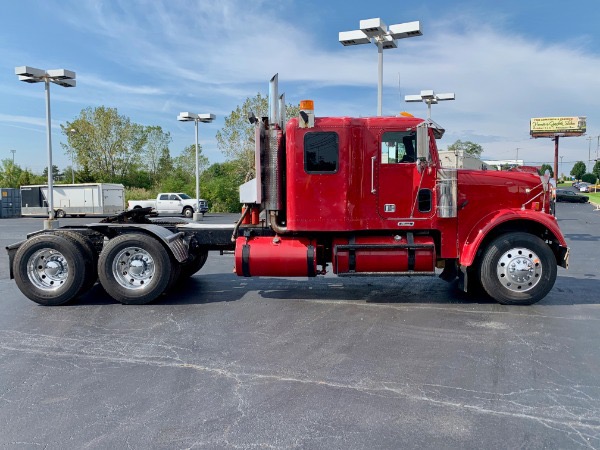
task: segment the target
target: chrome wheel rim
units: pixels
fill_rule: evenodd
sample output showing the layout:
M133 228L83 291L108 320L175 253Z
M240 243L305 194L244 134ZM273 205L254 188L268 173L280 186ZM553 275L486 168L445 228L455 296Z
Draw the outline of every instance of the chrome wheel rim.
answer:
M515 292L524 292L532 289L540 282L542 275L542 266L541 261L538 255L530 249L520 247L514 248L506 252L500 257L497 267L497 275L500 282L506 289Z
M37 251L29 258L27 265L27 274L30 281L36 288L47 291L54 291L60 288L67 280L69 276L69 265L67 260L63 254L52 248L45 248Z
M112 269L113 275L116 281L123 287L130 290L141 290L147 287L151 281L155 273L155 263L150 253L139 247L127 247L119 252L113 260Z

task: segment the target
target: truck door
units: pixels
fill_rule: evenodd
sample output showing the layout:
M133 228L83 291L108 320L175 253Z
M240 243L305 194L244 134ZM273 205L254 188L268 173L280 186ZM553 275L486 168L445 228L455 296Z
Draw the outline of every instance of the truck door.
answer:
M76 206L76 213L95 213L99 212L95 207L96 203L96 199L94 193L96 188L88 187L84 187L81 196L80 200L72 206Z
M156 205L156 210L161 213L170 213L174 212L172 207L171 206L172 201L169 198L169 194L160 194L157 200Z
M417 134L415 130L406 131L385 131L380 134L379 156L374 160L378 159L378 176L377 211L379 216L384 219L410 223L412 219L428 217L431 213L432 191L431 180L422 179L416 165L417 143ZM424 177L429 178L425 173Z

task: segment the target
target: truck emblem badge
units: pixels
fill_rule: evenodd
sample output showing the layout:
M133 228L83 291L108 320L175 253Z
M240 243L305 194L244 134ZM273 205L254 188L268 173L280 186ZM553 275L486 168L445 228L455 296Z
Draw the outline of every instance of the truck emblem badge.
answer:
M398 226L405 226L410 227L414 226L414 222L398 222Z

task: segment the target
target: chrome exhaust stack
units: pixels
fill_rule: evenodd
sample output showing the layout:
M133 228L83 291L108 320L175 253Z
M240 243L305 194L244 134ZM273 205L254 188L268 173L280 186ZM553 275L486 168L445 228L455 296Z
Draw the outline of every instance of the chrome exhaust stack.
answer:
M278 83L278 74L275 74L271 79L269 85L269 95L268 99L269 103L269 124L271 128L274 125L279 123L280 116L279 115L279 106Z

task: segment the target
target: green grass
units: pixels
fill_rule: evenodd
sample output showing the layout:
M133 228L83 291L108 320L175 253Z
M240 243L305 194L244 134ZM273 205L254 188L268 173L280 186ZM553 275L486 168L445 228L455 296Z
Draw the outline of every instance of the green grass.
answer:
M600 204L600 192L595 192L597 193L582 193L582 195L586 195L589 197L590 201L596 203L596 204Z

